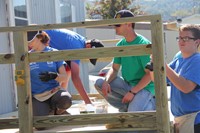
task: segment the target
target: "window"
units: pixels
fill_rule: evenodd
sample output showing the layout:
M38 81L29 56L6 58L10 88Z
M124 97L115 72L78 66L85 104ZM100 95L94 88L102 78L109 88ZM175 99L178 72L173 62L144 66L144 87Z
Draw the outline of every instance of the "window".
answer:
M15 25L18 26L28 25L27 13L26 0L13 0L14 13Z
M71 4L70 0L59 0L60 4L60 9L61 19L61 23L72 22L72 13L71 6L70 2Z

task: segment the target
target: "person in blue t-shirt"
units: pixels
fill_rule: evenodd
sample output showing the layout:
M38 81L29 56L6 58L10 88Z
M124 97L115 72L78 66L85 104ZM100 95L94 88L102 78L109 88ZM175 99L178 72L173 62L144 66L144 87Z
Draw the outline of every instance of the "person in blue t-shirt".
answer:
M47 30L43 31L45 32L49 35L51 39L49 44L50 46L59 50L70 50L87 48L98 47L103 47L103 44L98 40L97 39L87 40L82 36L79 34L70 30L64 29L55 29L53 30ZM80 60L73 60L71 61L66 61L67 63L66 68L68 79L68 81L71 76L72 80L72 81L75 87L86 104L91 104L91 102L87 94L80 78L79 71L80 71L79 66ZM96 63L96 59L90 59L90 61L94 66ZM66 83L66 88L68 86ZM65 82L67 83L69 82Z
M171 87L171 111L175 118L175 122L180 133L200 133L200 113L199 115L200 109L200 68L199 70L200 62L200 53L198 52L198 48L200 44L200 27L197 25L184 25L179 28L179 37L177 37L177 39L179 46L180 51L174 59L170 64L166 65L166 69L167 81L170 83ZM151 73L152 77L152 81L153 79L153 73Z
M66 63L63 61L48 61L46 62L31 62L30 65L31 87L32 94L33 110L33 116L57 115L65 114L69 113L65 110L68 109L72 104L71 95L64 89L63 88L63 83L67 81L67 76L64 65ZM41 32L30 31L32 32L28 32L27 36L28 40L28 45L30 49L29 53L36 52L40 52L57 51L57 50L48 46L49 39L50 39L48 35L44 32L39 31Z

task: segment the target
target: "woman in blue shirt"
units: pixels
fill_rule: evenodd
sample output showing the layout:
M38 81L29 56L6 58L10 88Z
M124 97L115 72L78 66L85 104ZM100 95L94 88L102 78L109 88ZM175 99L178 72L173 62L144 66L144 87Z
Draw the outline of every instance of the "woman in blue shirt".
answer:
M67 80L67 76L64 65L66 63L63 61L50 61L46 62L32 62L31 61L30 66L31 84L33 108L33 116L55 115L67 114L66 110L70 107L72 103L71 99L71 95L65 90L63 85L66 81ZM28 45L31 50L29 51L30 53L35 52L40 52L57 51L57 50L48 46L49 41L50 39L48 35L44 32L40 31L36 32L37 31L31 31L33 32L28 32Z

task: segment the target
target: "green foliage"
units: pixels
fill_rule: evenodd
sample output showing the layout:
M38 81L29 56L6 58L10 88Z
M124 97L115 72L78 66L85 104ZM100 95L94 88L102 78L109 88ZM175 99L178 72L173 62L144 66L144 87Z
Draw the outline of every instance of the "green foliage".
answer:
M140 8L140 6L134 6L132 5L133 1L134 0L96 0L94 3L94 5L92 5L88 3L86 3L87 18L94 19L95 17L99 19L109 19L113 18L117 11L118 12L120 10L124 9L128 9L132 11L135 14L139 14L141 13Z

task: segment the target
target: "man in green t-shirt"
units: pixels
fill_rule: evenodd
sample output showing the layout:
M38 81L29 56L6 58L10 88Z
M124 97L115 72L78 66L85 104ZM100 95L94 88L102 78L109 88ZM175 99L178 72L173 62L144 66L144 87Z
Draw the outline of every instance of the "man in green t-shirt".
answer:
M107 74L105 79L98 79L95 84L95 86L99 93L113 106L119 109L120 112L142 111L151 110L155 110L155 94L154 85L150 79L149 70L145 69L146 64L150 61L150 55L145 55L143 56L138 56L118 57L114 57L112 67ZM135 23L126 23L122 24L115 25L116 34L124 37L115 45L119 46L142 45L151 43L150 41L141 35L136 33L134 30ZM128 10L122 10L117 12L114 18L134 17L133 13ZM118 72L121 67L122 77L118 77Z

